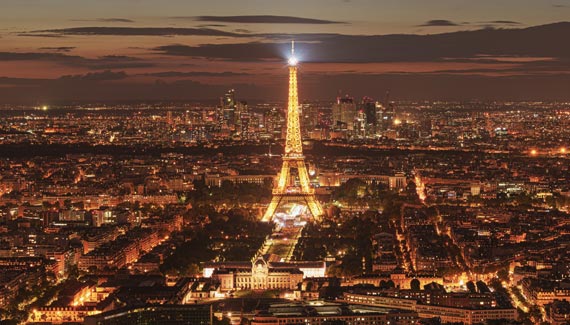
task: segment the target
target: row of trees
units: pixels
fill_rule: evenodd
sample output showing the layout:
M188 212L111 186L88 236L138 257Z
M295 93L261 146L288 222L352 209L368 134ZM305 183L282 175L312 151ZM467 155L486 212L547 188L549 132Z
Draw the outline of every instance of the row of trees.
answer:
M230 207L240 206L255 203L269 202L272 194L272 183L269 179L264 184L244 183L234 183L226 180L222 182L221 187L206 185L204 181L200 180L194 182L194 190L187 193L185 198L193 205L200 205L211 204L219 206L225 204Z
M188 212L185 217L194 226L183 231L182 241L178 243L176 249L172 255L167 258L160 268L163 273L191 276L199 272L201 262L215 260L213 259L232 261L248 261L261 245L266 236L271 233L273 225L259 221L254 213L248 209L238 208L218 212L212 205L196 206Z

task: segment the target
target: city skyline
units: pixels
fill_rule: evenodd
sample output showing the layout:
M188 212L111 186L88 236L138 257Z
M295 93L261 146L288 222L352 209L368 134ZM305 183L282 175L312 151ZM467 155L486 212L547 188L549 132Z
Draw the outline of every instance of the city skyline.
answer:
M399 99L568 100L564 85L570 81L570 50L563 39L570 31L570 5L569 1L480 1L476 3L436 0L427 5L419 1L313 1L280 3L259 1L191 1L172 1L167 5L154 1L103 1L90 4L80 4L66 0L38 2L5 1L0 24L0 96L5 102L33 104L72 101L159 100L213 100L227 89L234 88L249 100L285 100L287 95L280 87L284 73L288 42L297 39L303 77L301 99L318 100L333 99L340 90L357 96L380 97L389 89Z
M99 0L5 0L0 15L0 324L70 324L271 325L294 324L361 325L568 325L570 308L570 44L566 40L570 34L570 0L531 1L403 0L205 1Z

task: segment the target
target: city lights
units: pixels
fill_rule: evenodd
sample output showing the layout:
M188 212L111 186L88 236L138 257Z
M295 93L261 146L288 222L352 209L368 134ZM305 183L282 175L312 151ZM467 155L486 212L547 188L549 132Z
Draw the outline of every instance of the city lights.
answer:
M295 324L561 324L570 319L570 96L570 54L563 36L569 34L570 22L562 19L562 1L458 1L451 6L448 1L304 1L301 5L270 1L147 1L136 10L117 1L67 1L63 7L44 0L23 7L20 0L2 0L2 12L7 18L0 21L0 247L0 324L237 324L264 325Z
M532 157L533 156L537 156L538 152L536 149L531 149L530 153Z

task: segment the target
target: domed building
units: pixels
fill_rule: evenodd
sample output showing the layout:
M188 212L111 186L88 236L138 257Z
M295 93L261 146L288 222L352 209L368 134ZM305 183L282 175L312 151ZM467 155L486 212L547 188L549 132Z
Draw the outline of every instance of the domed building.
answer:
M302 282L304 278L313 277L324 277L326 273L326 267L325 262L310 262L302 261L280 262L278 256L274 255L262 255L250 262L212 262L204 263L203 274L204 278L210 278L220 283L222 291L237 290L244 289L248 290L297 289L298 284Z

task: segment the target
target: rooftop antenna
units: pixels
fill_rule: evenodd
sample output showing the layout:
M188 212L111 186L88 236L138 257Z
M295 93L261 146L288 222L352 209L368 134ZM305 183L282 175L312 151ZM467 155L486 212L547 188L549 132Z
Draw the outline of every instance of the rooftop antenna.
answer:
M291 42L291 53L294 58L294 44L295 46L294 41L293 39Z
M291 43L291 57L289 58L289 62L288 62L290 66L296 66L298 62L297 58L295 57L294 46L294 40L292 40Z

